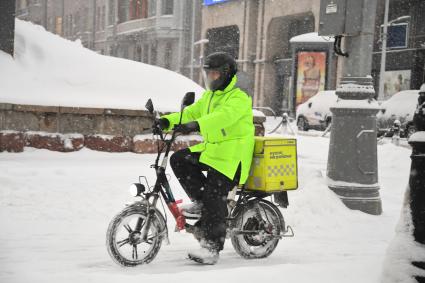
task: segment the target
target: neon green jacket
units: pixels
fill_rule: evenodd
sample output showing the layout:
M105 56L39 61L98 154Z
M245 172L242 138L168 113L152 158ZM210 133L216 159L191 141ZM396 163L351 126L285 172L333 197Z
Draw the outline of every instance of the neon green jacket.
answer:
M219 90L215 91L205 91L201 98L193 104L185 108L183 112L182 123L187 123L196 120L199 125L201 134L204 141L189 148L191 152L201 152L200 158L200 162L210 166L223 174L233 180L239 163L241 163L241 174L239 183L244 184L248 177L253 155L255 130L253 122L252 103L252 99L244 92L235 86L238 77L234 76L231 82L223 91ZM170 123L168 130L172 129L179 122L180 112L166 115L162 117L168 119Z

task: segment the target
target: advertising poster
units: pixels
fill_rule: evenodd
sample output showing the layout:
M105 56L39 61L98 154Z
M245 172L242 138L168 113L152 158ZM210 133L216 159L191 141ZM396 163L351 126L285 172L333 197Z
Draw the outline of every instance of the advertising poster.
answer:
M318 92L325 89L326 69L326 52L297 52L297 74L296 97L296 106L303 103Z
M396 71L386 71L384 77L384 100L386 100L396 93L403 90L407 90L410 89L411 71L412 70L398 70Z

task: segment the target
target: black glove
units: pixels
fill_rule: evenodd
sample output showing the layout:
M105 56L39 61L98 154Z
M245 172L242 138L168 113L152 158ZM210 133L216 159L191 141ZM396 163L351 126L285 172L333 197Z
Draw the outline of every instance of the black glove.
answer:
M162 130L163 130L169 127L170 123L169 123L168 119L164 118L159 118L161 119L155 119L153 127L154 128L158 127L159 128Z
M200 130L198 122L195 121L184 124L174 126L173 131L182 133L183 134L188 134L192 132L195 132Z
M170 123L169 123L168 119L164 118L159 118L161 119L155 119L155 120L152 126L153 134L158 134L158 136L161 132L163 130L169 127Z

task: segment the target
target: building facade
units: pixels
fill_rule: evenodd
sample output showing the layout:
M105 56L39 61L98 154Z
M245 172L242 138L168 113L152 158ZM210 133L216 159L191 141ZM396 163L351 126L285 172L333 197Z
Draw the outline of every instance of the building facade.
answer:
M421 0L390 0L389 4L388 23L389 21L386 55L386 70L384 78L384 99L387 99L397 92L402 90L411 89L419 89L421 84L425 82L425 1ZM382 52L381 43L382 25L384 21L385 0L379 0L377 10L373 57L372 74L374 78L375 90L379 92L379 79L381 64L381 56Z

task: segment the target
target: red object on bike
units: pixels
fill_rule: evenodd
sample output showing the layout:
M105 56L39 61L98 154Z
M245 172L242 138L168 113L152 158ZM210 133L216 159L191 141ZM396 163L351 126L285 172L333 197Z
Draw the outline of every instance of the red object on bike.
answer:
M176 204L179 204L183 203L183 199L180 199L175 201Z
M176 220L177 228L180 230L186 229L185 228L186 221L184 216L181 212L177 205L177 201L175 202L169 203L168 206L169 209L175 218Z

